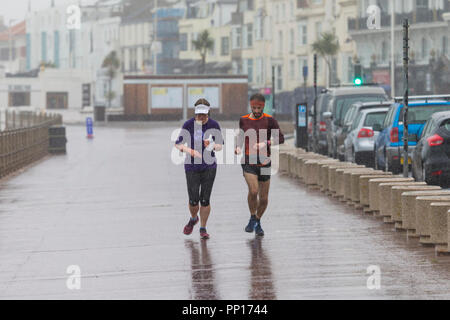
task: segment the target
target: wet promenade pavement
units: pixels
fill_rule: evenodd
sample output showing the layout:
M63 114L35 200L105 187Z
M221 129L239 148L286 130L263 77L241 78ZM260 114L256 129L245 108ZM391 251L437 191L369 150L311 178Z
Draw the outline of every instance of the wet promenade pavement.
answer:
M433 249L422 247L373 217L365 216L318 192L309 190L294 179L278 175L272 178L269 206L262 224L267 235L262 240L243 231L249 217L246 200L246 187L239 165L219 167L211 201L213 206L208 229L211 240L199 241L198 225L190 237L183 236L182 229L188 219L186 182L182 166L175 166L170 162L171 147L170 134L177 124L139 124L138 128L122 125L95 128L95 139L89 142L85 137L85 129L80 126L67 126L68 152L67 156L55 156L30 168L20 175L0 183L0 299L291 299L450 299L450 257L435 257ZM367 288L367 268L372 265L379 266L381 273L381 289L372 291ZM66 284L69 276L67 268L73 265L79 266L81 273L81 289L69 290Z

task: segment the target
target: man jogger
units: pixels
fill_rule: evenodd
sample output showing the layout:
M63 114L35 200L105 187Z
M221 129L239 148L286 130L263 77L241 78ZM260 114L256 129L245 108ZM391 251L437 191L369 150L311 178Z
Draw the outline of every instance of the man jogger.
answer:
M244 178L248 186L248 204L251 217L245 231L250 233L254 231L259 236L264 236L264 232L261 226L261 219L268 205L268 197L270 185L271 171L270 146L284 143L284 137L280 129L277 121L271 116L263 112L265 105L265 99L263 95L259 94L255 94L250 99L251 113L241 117L239 122L240 132L237 138L236 154L242 154L242 146L244 149L244 154L242 166ZM274 137L274 141L270 142L272 137Z

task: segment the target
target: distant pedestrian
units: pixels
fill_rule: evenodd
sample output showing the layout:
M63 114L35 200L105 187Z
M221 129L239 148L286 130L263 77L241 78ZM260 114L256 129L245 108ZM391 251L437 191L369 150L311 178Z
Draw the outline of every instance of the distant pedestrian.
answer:
M205 99L200 99L195 104L195 116L184 123L180 135L175 143L177 149L187 154L185 164L185 170L189 200L189 209L191 217L183 232L186 236L191 234L195 225L200 221L200 235L202 239L210 239L206 229L207 222L211 211L210 198L216 174L217 166L215 155L215 151L222 151L223 143L223 138L219 124L214 120L209 117L210 113L210 103ZM200 220L197 214L200 213Z
M284 138L277 121L271 116L263 112L265 105L265 99L263 95L259 94L255 94L250 99L251 113L241 117L239 123L240 133L237 138L236 154L241 154L244 146L244 163L242 164L243 174L248 187L248 204L251 217L245 231L250 233L255 231L256 235L260 236L264 236L264 232L261 226L261 219L268 205L268 197L270 185L271 169L270 149L272 145L283 144ZM275 133L274 130L278 130L279 135L275 135L278 139L271 140Z

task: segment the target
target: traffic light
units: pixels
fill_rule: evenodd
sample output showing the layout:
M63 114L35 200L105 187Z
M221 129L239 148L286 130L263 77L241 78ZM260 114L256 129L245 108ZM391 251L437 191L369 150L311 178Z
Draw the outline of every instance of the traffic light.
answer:
M354 67L354 76L353 81L354 85L359 86L363 84L362 73L362 66L359 64L355 64Z

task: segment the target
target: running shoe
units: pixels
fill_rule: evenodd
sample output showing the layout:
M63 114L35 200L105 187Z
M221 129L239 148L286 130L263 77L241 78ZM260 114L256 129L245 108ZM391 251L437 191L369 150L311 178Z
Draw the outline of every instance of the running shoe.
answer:
M261 225L260 221L258 221L255 226L255 232L257 236L264 236L264 232L261 226Z
M246 232L251 233L255 230L255 226L257 222L256 217L252 215L250 219L248 224L245 229Z
M183 231L185 235L190 235L192 233L194 226L198 223L199 219L197 216L195 220L190 219L190 220L186 226L184 227L184 231Z
M201 228L200 231L200 235L201 239L202 239L206 240L210 238L210 237L205 228Z

